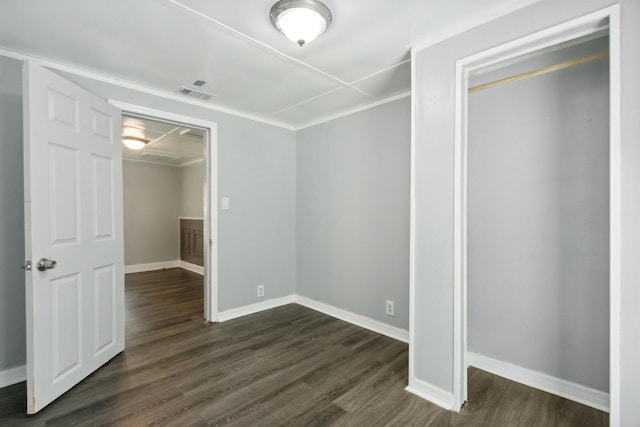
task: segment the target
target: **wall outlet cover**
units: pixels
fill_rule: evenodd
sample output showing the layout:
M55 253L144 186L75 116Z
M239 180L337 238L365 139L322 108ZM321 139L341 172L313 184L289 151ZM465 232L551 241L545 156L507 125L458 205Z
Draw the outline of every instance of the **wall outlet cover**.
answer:
M385 314L389 316L394 316L395 314L395 312L394 301L386 300L385 305Z
M265 289L264 290L264 285L258 285L257 290L257 296L260 297L264 297Z

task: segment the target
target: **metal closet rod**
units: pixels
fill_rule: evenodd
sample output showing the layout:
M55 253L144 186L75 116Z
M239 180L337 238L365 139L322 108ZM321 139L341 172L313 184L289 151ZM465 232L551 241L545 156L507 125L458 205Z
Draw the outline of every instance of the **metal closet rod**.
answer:
M533 77L564 69L577 65L594 61L608 57L610 53L607 51L601 52L553 65L499 80L479 85L468 89L468 92L471 93L491 88L516 81Z

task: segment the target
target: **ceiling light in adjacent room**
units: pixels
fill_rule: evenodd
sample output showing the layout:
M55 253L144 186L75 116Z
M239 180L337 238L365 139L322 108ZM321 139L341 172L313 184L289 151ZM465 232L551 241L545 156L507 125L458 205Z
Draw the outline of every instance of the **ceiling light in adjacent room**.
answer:
M316 0L280 0L272 6L270 14L273 25L288 38L301 46L310 42L326 31L332 20L332 16L330 10L322 3Z
M133 150L139 150L145 147L148 142L149 144L149 140L147 139L134 136L123 136L122 139L124 145Z

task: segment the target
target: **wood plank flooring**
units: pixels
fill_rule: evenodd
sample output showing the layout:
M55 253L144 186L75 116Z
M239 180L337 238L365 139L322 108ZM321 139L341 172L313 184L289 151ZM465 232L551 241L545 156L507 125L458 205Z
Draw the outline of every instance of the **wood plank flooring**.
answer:
M405 391L408 360L407 345L303 307L293 304L219 324L208 324L202 319L203 303L202 277L179 268L164 271L131 274L126 277L126 350L36 416L25 416L25 382L0 389L0 426L69 426L118 425L127 426L160 425L185 427L210 425L233 426L512 426L608 426L608 414L501 378L473 368L469 372L469 402L462 413L448 412Z

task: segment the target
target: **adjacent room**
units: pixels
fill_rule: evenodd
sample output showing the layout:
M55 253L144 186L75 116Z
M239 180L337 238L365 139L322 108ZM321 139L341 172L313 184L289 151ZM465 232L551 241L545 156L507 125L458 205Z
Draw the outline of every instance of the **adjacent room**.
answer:
M124 234L125 246L125 272L129 273L179 267L204 275L205 262L204 249L205 161L204 131L137 117L124 117L122 133L124 142L123 157Z
M20 0L0 5L0 426L76 425L597 426L640 426L635 387L640 371L638 266L640 201L640 83L640 4L634 0L349 1L325 0L220 1L172 0L89 2Z
M204 313L205 242L204 237L204 209L206 198L205 183L205 131L180 124L163 122L140 117L124 116L122 125L123 149L123 180L124 258L127 293L125 297L125 306L134 306L147 295L156 292L166 298L165 303L151 303L147 314L131 310L127 317L127 337L130 341L138 334L145 336L150 332L161 329L154 320L167 315L165 306L167 302L174 307L185 307L184 314L177 310L178 315L193 315L192 308L197 312ZM170 284L176 287L175 292L166 292ZM193 295L199 296L191 301Z

